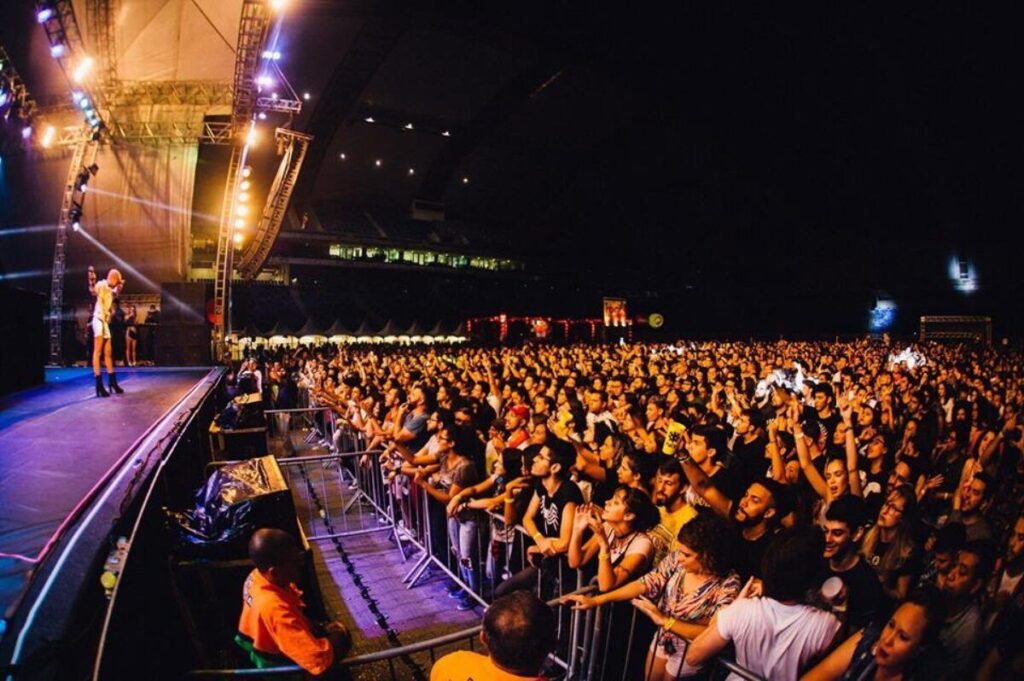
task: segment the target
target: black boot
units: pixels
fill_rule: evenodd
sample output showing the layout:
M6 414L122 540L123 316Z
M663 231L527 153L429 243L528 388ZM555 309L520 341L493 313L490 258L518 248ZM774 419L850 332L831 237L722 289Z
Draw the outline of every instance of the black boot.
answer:
M106 390L103 384L101 376L95 376L95 380L96 394L97 397L109 397L110 393Z
M118 394L122 394L125 392L118 384L116 374L110 372L109 377L109 386L111 391Z

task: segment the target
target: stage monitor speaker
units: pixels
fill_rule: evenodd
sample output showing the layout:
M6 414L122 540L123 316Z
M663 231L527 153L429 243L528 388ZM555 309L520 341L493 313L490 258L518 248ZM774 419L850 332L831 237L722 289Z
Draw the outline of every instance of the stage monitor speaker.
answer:
M205 366L211 364L210 349L210 330L208 325L182 324L169 324L161 323L154 328L155 346L155 363L159 366Z
M162 284L161 299L161 324L207 324L206 314L207 284L202 282L178 282Z

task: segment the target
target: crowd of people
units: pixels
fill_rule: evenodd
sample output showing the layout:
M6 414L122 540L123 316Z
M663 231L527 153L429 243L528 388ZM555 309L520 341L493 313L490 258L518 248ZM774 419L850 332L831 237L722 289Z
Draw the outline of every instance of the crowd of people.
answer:
M1017 640L1024 629L1024 467L1019 420L1024 412L1024 360L1019 353L983 346L897 345L866 339L850 343L791 342L528 346L516 348L319 348L279 351L246 359L237 371L278 407L294 406L302 393L331 410L379 456L392 486L428 496L443 515L462 583L478 594L486 583L501 601L541 583L542 593L568 593L551 581L580 569L597 590L564 596L578 610L626 602L648 621L644 678L658 681L698 675L710 659L731 647L738 665L769 679L1020 678L1024 662ZM516 524L533 540L526 560L511 564L500 547L512 540ZM537 672L493 659L509 678L535 678ZM440 665L443 679L468 679L465 670ZM456 607L475 608L475 600L463 592Z

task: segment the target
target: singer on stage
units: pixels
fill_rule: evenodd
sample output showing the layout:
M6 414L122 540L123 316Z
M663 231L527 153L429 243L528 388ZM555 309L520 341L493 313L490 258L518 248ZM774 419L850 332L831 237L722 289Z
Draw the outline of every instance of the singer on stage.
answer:
M109 324L115 297L119 296L125 283L118 269L111 269L104 280L98 281L94 268L90 266L88 272L89 293L96 297L91 323L93 335L93 368L96 386L96 396L109 398L110 394L105 388L102 381L100 358L104 356L109 379L110 390L119 394L125 392L118 384L113 362L111 338Z

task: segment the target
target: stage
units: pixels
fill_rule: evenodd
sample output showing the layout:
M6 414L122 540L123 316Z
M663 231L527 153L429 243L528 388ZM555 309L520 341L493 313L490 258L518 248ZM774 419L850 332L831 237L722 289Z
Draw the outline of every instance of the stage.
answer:
M189 410L212 389L218 372L205 368L142 368L118 370L118 378L126 394L97 399L91 369L46 369L46 384L0 398L0 587L0 606L8 620L28 581L29 572L41 552L58 553L54 535L65 533L73 524L68 515L80 516L109 485L119 484L120 472L136 463L128 459L169 422L173 422L182 410Z

